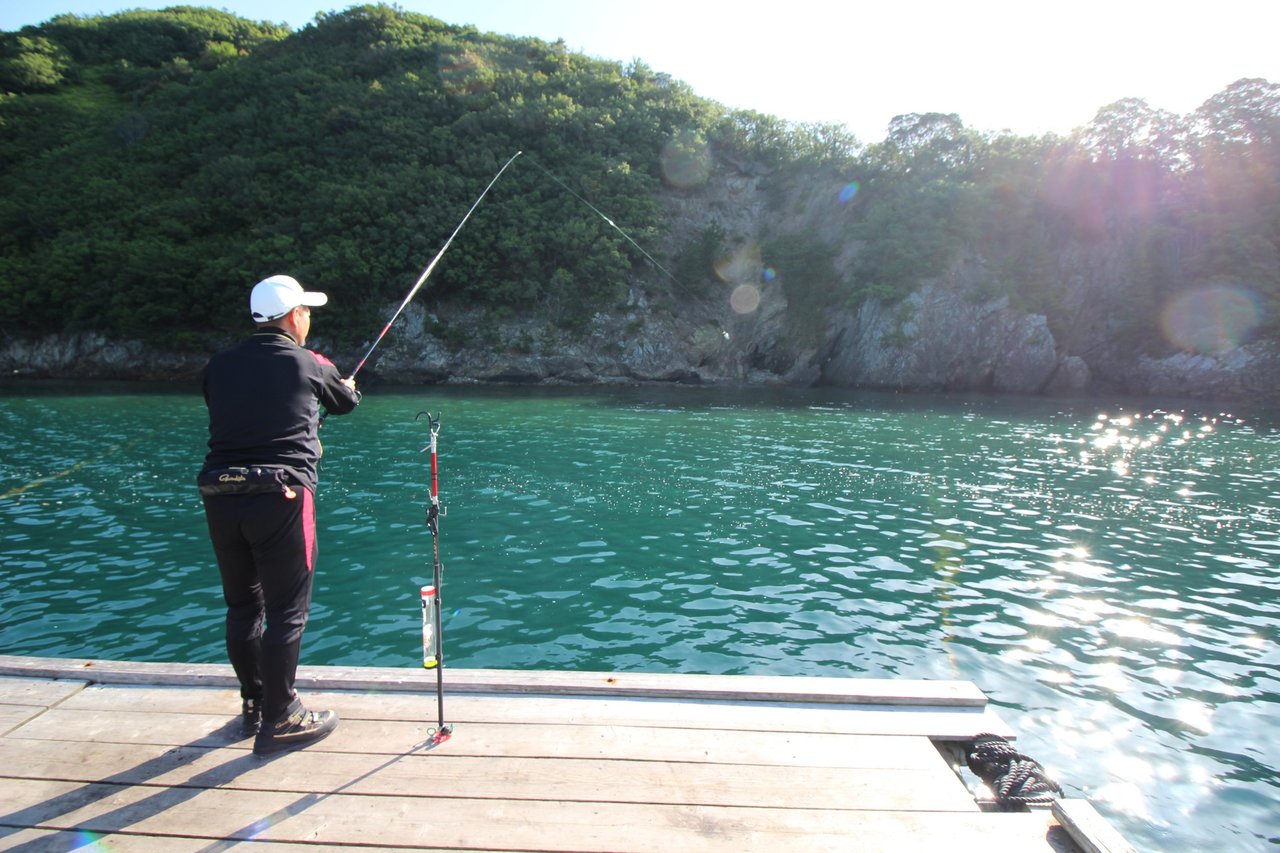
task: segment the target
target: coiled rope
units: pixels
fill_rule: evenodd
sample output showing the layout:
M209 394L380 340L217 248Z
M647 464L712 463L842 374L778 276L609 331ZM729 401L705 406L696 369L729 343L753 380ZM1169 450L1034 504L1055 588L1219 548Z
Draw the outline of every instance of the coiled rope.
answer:
M990 787L1001 806L1051 805L1054 795L1062 796L1063 792L1059 784L1047 777L1043 767L1037 762L1014 748L1006 738L990 733L981 733L976 736L966 753L967 766Z

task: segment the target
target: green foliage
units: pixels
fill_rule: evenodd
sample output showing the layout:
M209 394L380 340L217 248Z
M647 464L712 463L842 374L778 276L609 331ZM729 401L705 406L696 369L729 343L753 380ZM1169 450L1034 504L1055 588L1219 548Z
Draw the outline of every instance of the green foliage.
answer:
M88 18L64 16L4 42L6 59L65 58L60 78L29 74L18 97L1 103L0 172L1 328L47 332L79 327L167 340L196 304L213 337L243 326L243 289L257 277L285 271L329 292L344 310L327 316L326 336L349 341L365 337L432 259L496 172L517 150L525 151L487 197L433 273L428 297L552 311L559 325L581 329L594 312L619 302L630 278L652 274L652 267L615 229L553 182L557 179L625 228L641 245L656 245L665 228L656 200L659 150L678 131L710 121L711 110L682 87L640 65L620 66L567 53L563 45L496 37L385 6L361 6L319 17L300 32L189 7ZM53 302L23 304L28 280L41 280L77 307L68 313Z
M34 93L51 91L62 81L71 64L68 53L54 42L42 36L30 36L19 34L0 34L0 90L12 93Z
M88 17L68 15L0 37L0 329L8 334L83 330L199 346L243 328L245 287L265 275L284 271L329 292L341 310L326 314L324 336L343 344L365 340L418 277L504 163L523 150L442 258L420 299L463 302L493 317L533 314L576 334L639 282L657 291L674 286L607 218L648 251L672 244L679 299L706 297L728 242L720 213L699 215L699 194L730 170L766 191L761 253L787 294L791 337L811 343L830 314L870 297L890 303L973 259L985 273L970 283L975 299L1006 297L1021 310L1044 312L1056 333L1076 325L1081 302L1064 260L1090 252L1108 258L1112 286L1099 310L1123 321L1136 340L1158 342L1160 310L1176 294L1207 281L1231 280L1268 305L1280 304L1280 87L1258 78L1236 81L1190 116L1172 116L1131 97L1102 108L1095 120L1067 139L982 135L946 112L897 116L884 140L865 147L837 125L795 125L759 113L726 110L639 61L624 66L570 53L562 42L496 36L383 5L365 5L319 16L299 31L196 6ZM681 231L669 235L662 194L682 199ZM838 203L821 196L831 187L857 189ZM459 347L464 333L441 326L438 332Z
M713 221L705 227L677 253L674 274L677 279L695 292L704 294L710 291L712 285L716 280L715 266L726 250L726 233L718 221Z
M854 238L865 241L866 247L859 255L854 269L855 293L892 302L907 295L925 279L942 275L956 258L972 248L981 230L974 214L983 196L976 180L981 139L964 127L957 116L932 113L896 116L885 141L870 148L863 157L864 180L860 194L866 198L862 219L852 228Z
M817 345L828 327L828 315L832 306L839 304L841 285L835 269L833 246L809 232L781 234L763 245L763 260L774 272L782 287L788 302L787 322L792 336L800 345Z

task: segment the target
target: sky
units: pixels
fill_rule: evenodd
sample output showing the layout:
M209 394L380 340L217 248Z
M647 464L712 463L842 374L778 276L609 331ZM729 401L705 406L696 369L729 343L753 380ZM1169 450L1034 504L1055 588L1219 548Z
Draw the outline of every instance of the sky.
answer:
M780 0L770 3L735 0L400 0L399 8L501 34L563 40L571 50L624 63L637 59L690 85L696 94L728 106L774 115L797 123L842 123L862 142L880 141L894 115L916 112L957 113L968 127L983 131L1009 130L1020 135L1065 134L1091 120L1100 108L1123 98L1142 98L1152 107L1184 115L1239 78L1260 77L1280 84L1280 3L1275 0L1071 0ZM176 5L208 5L252 19L303 28L319 13L338 12L357 4L324 0L168 0L0 0L0 30L11 32L61 14L96 15L138 8L156 9Z

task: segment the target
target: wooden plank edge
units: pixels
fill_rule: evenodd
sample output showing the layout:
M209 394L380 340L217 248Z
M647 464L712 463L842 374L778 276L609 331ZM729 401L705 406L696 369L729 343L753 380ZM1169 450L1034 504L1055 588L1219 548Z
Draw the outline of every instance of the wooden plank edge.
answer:
M1084 853L1137 853L1123 837L1086 799L1070 798L1055 800L1053 804L1053 816L1068 833Z
M987 706L987 697L971 681L867 679L848 677L768 676L498 670L480 669L446 669L445 674L446 693L526 694L630 697L979 708ZM228 664L121 661L0 655L0 675L76 680L104 684L148 684L170 686L239 686ZM434 683L415 668L301 666L295 683L299 688L399 692L434 692Z

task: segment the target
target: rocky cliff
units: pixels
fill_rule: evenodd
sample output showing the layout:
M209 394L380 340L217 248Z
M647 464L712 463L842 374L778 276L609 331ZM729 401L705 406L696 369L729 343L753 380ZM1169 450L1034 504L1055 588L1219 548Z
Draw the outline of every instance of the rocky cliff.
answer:
M932 285L892 308L871 302L832 317L831 331L819 347L793 348L782 333L787 308L778 294L767 289L752 317L691 320L637 302L624 312L597 315L587 336L577 337L551 332L538 319L515 319L496 325L497 341L538 341L533 347L478 343L455 348L426 332L426 311L412 305L365 369L364 378L396 383L607 384L637 383L825 385L924 392L979 391L1060 396L1107 393L1231 401L1280 402L1280 352L1265 344L1246 345L1215 355L1180 353L1162 358L1143 356L1128 364L1097 364L1060 349L1043 316L1017 313L1003 300L973 302ZM0 348L0 370L11 376L111 379L190 380L196 377L208 354L168 352L136 342L109 341L94 333L9 342ZM343 367L355 364L362 351L333 352L321 337L313 343ZM456 327L478 326L481 320L459 309L450 319Z

